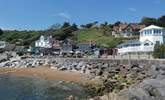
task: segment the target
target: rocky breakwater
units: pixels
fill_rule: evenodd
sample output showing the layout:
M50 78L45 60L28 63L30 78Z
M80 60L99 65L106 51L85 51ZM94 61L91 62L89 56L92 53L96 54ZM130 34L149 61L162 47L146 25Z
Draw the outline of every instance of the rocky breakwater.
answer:
M103 78L102 74L100 79L104 80L103 84L105 84L101 86L104 86L103 90L105 91L108 87L108 91L110 89L113 91L104 92L106 95L92 99L90 100L165 100L165 65L161 65L160 64L156 65L142 65L144 66L138 65L132 65L131 67L127 67L125 66L119 68L121 69L117 71L120 71L118 72L114 75L113 75L108 78ZM123 74L123 67L126 69Z
M90 100L165 100L165 84L165 60L131 60L115 59L117 60L111 59L77 59L53 58L45 59L33 58L29 58L27 59L19 59L11 60L11 59L2 63L0 63L0 67L15 67L19 68L28 67L36 67L45 65L50 67L51 69L55 69L65 71L65 70L70 71L74 71L87 74L91 80L84 85L89 88L90 91L91 89L91 94L99 95L101 95Z
M51 65L49 61L50 60L44 59L33 59L35 58L22 59L19 57L17 58L12 58L3 62L0 63L0 68L6 68L4 67L9 68L34 68L40 66L46 66Z
M88 74L90 79L91 80L84 85L91 90L92 90L92 94L103 95L102 97L97 97L90 100L164 100L165 88L164 83L165 85L165 65L165 61L163 60L107 60L99 59L101 60L95 59L96 60L90 59L74 59L76 60L70 59L56 59L54 62L53 66L50 68L54 68L60 70L67 70L79 72Z

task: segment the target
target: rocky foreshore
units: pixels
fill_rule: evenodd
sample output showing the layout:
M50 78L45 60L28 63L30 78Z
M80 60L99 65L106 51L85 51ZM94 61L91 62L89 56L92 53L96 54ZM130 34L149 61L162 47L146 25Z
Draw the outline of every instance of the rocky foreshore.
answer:
M48 66L52 69L72 71L88 74L91 81L90 81L84 85L89 88L91 90L93 90L94 94L98 94L99 96L95 98L91 99L92 100L165 100L165 77L165 61L163 60L116 60L108 59L110 60L104 59L85 59L53 58L48 58L44 59L38 58L30 58L22 59L18 57L14 58L10 58L5 60L1 60L0 67L2 68L7 67L12 68L10 67L21 68L32 68L40 66Z

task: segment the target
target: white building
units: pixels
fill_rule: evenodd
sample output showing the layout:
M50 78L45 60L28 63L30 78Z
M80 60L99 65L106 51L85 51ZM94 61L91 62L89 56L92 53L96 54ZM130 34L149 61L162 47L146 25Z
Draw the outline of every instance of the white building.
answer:
M48 48L52 48L52 36L46 36L48 37L41 35L39 39L39 41L38 39L35 43L35 47Z
M129 41L126 43L120 44L118 47L118 53L121 54L136 52L153 52L154 50L155 43L156 44L164 44L165 42L165 30L164 28L153 25L152 25L150 26L149 26L141 30L140 31L140 39L138 40L133 40Z
M4 49L7 45L7 42L3 41L0 41L0 49Z
M141 30L140 31L140 41L143 42L147 41L147 40L152 42L154 44L163 44L165 41L165 29L164 28L152 25L150 26L145 28Z

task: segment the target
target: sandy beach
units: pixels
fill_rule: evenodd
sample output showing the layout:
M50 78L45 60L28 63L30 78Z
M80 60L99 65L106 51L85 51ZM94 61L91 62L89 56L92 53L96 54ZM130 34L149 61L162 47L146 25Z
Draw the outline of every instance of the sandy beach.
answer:
M53 69L51 69L48 67L39 67L35 68L24 68L20 69L12 68L1 68L0 70L0 74L7 74L19 76L26 76L24 77L29 76L43 78L47 80L54 80L65 81L79 83L83 83L87 81L88 81L88 79L86 75L84 74L79 73L75 72L65 71L61 71Z

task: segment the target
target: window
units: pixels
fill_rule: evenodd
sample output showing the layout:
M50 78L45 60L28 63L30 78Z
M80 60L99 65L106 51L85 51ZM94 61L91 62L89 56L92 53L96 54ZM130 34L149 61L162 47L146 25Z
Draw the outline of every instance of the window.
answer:
M154 36L156 34L156 30L154 30Z
M161 30L159 30L159 34L161 34Z
M161 34L161 30L155 29L154 32L155 35L160 35Z
M150 34L152 34L152 30L150 30Z
M158 34L158 30L156 30L156 36Z
M160 41L156 41L156 44L160 44Z
M148 30L146 31L147 33L148 36L148 32L149 32Z
M146 34L146 29L144 32L145 36Z

